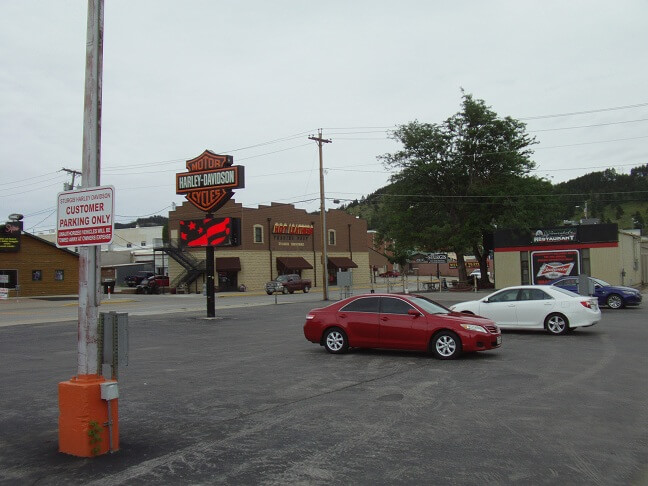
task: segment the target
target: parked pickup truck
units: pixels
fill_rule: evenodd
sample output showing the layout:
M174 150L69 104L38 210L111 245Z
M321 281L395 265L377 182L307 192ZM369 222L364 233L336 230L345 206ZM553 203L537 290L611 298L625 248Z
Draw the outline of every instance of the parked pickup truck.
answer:
M289 293L293 294L296 290L300 290L307 294L311 287L311 281L303 279L297 274L288 274L286 275L281 275L274 280L266 283L266 292L269 296L276 292L281 292L284 294Z
M128 287L135 287L140 284L142 280L146 279L155 275L155 272L145 271L141 271L134 275L125 276L124 281Z
M169 287L169 277L161 275L154 275L149 277L142 280L136 287L136 293L140 294L159 294L161 291L161 287Z

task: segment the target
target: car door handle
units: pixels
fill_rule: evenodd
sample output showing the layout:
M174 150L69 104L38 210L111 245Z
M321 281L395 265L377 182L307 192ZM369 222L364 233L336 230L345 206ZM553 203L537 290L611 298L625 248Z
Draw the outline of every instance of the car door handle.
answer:
M345 318L348 316L345 314L340 314L339 317L341 318Z
M381 316L381 318L379 318L383 321L386 321L390 319L386 316Z

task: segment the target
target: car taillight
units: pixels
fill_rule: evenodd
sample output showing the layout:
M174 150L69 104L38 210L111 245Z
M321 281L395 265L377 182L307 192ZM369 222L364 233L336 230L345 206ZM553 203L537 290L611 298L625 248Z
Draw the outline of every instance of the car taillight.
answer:
M582 301L579 303L585 307L591 309L592 307L590 301Z

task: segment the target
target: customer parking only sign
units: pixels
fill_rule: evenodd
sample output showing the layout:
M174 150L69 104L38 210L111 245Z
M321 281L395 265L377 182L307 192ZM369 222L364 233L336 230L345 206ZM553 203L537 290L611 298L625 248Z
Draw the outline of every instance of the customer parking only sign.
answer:
M100 186L59 193L57 197L57 239L56 243L58 247L89 246L94 245L109 244L113 241L114 223L114 186Z

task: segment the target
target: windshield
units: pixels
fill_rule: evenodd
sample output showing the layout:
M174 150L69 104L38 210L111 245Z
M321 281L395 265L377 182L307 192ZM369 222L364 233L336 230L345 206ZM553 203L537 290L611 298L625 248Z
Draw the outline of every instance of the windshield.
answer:
M610 284L600 279L596 278L592 278L592 279L595 283L600 285L603 286L610 286Z
M420 307L430 314L447 314L451 312L450 310L443 306L431 300L421 296L412 296L411 299L412 302Z
M286 282L288 281L288 277L283 275L278 277L277 277L276 281L281 282Z

